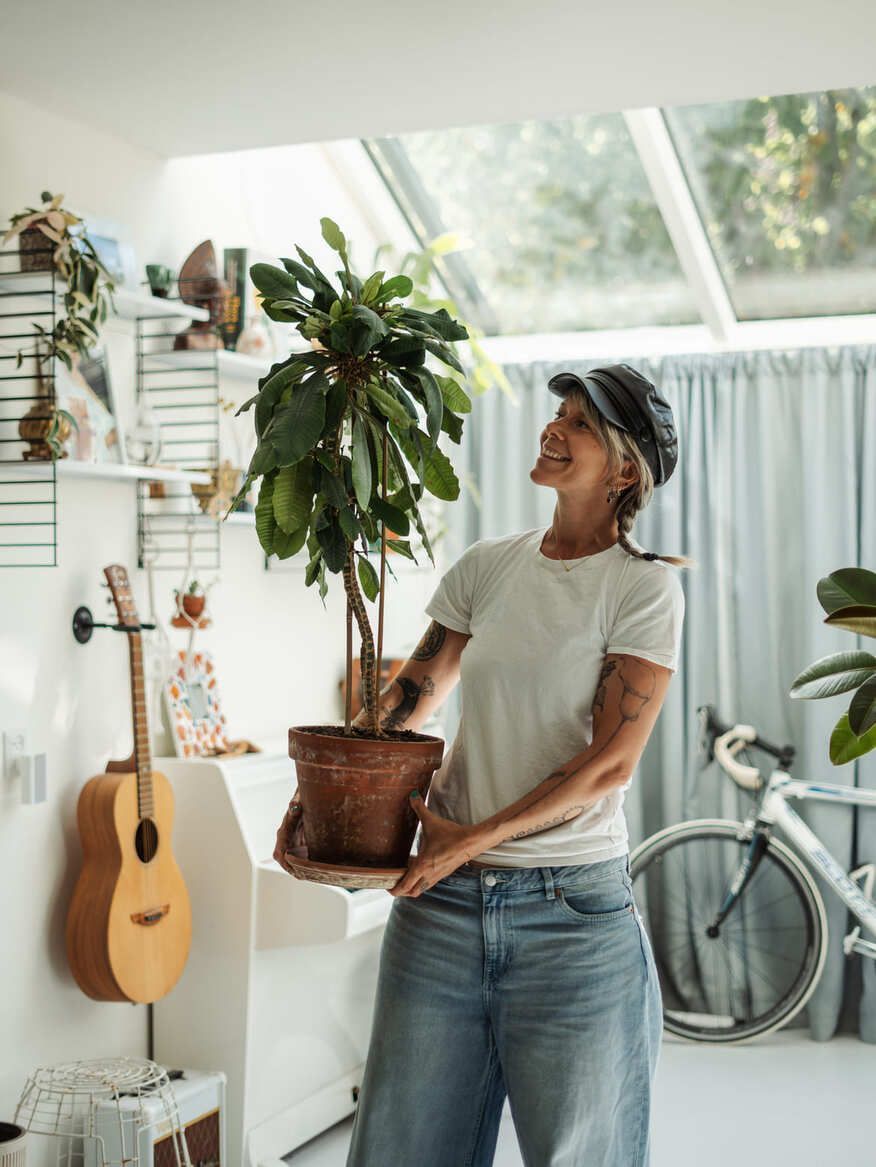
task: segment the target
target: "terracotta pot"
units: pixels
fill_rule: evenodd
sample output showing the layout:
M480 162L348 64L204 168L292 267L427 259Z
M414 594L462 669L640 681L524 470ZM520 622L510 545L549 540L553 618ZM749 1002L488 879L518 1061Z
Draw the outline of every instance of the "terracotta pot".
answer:
M31 226L21 231L18 237L20 241L20 251L19 262L21 271L50 271L54 267L53 254L55 245L37 226Z
M435 770L441 765L445 744L442 738L406 731L381 739L345 736L341 726L297 726L289 729L289 756L295 761L304 830L310 860L367 867L406 867L419 822L408 797L415 787L425 799Z
M19 422L18 428L19 436L30 444L30 448L22 453L24 460L45 461L52 460L52 450L46 441L52 426L54 408L47 396L41 396ZM69 438L72 426L66 417L60 416L57 435L59 441L63 443ZM63 448L59 456L63 458L69 456Z
M205 605L206 599L205 595L194 595L186 593L182 596L182 606L185 613L193 619L198 619L201 615Z

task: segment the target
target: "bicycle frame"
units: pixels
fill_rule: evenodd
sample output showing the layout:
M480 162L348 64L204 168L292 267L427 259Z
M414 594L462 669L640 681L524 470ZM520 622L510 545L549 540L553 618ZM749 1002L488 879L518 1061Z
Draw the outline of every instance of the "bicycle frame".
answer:
M806 782L793 779L787 772L777 768L770 776L756 810L746 821L746 826L752 829L756 840L763 825L778 826L810 861L864 926L876 937L876 904L871 897L876 869L876 864L869 863L848 874L817 836L788 804L790 798L842 803L876 808L876 792L835 784ZM847 936L846 952L857 951L876 958L876 944L859 938L860 927ZM853 876L864 879L866 892L853 881ZM745 877L738 890L748 881Z

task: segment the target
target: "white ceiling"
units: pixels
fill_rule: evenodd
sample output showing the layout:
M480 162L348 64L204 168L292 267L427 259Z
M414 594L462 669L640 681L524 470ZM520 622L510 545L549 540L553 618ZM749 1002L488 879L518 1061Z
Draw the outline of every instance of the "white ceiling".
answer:
M472 123L503 122L876 83L876 4L871 0L697 0L624 0L596 4L578 0L457 0L403 4L396 0L264 0L251 6L240 0L88 0L62 5L55 0L4 0L0 49L0 89L115 134L136 145L170 156L383 134Z

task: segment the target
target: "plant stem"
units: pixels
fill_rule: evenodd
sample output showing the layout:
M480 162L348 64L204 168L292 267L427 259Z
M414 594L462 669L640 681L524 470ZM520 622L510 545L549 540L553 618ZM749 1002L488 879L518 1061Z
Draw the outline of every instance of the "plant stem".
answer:
M386 553L386 525L385 520L381 518L381 547L380 570L379 610L378 619L378 641L376 671L378 680L376 714L377 723L380 724L380 695L381 687L379 682L382 677L382 655L384 620L384 596ZM384 426L383 437L382 480L381 498L385 501L387 492L387 474L388 440L387 430Z

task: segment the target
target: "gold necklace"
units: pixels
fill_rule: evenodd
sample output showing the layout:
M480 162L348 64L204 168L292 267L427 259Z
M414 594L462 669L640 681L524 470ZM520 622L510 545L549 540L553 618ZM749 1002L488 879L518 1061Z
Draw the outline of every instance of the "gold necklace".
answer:
M566 572L570 571L578 564L574 564L571 566L567 565L565 561L559 556L559 552L557 552L559 562L561 563ZM580 558L589 558L589 556L577 557ZM603 548L599 550L607 550L607 548ZM600 552L594 552L593 554L597 554Z

